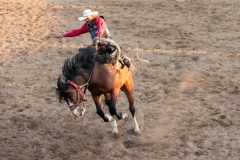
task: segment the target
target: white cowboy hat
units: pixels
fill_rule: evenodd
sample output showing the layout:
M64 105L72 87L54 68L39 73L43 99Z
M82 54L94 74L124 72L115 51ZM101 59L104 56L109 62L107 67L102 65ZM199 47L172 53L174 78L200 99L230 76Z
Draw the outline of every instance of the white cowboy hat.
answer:
M77 19L81 21L86 19L90 16L93 15L97 16L98 15L98 11L93 11L89 9L87 9L83 11L83 17L80 17Z

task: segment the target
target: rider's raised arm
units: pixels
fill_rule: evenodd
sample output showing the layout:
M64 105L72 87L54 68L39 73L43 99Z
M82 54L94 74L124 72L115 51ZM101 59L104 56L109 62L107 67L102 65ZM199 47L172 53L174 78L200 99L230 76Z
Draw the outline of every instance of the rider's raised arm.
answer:
M97 18L96 21L98 32L97 33L97 37L103 37L103 35L106 31L106 23L104 19L102 18Z
M73 37L78 36L87 32L89 32L88 29L86 22L81 28L77 29L75 29L66 33L63 34L63 37Z

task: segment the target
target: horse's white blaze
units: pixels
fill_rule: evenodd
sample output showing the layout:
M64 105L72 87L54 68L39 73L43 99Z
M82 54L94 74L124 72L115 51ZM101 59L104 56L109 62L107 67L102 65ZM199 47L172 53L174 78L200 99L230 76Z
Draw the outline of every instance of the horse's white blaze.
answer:
M69 107L71 107L75 104L73 103L68 99L67 98Z
M85 108L82 108L78 107L72 111L74 114L75 115L79 117L79 116L83 116L86 111Z
M112 128L112 132L113 134L117 134L118 132L117 124L115 119L113 117L112 123L111 121Z
M80 115L79 110L78 112L79 107L78 107L71 112L75 113L73 114L79 117Z
M138 134L140 134L141 133L137 120L135 115L133 118L134 132Z

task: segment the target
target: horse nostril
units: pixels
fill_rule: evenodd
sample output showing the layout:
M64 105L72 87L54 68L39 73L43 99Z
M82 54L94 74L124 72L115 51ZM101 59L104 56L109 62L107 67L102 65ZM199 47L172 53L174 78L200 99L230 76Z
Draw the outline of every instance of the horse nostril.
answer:
M81 108L81 114L84 115L86 110L84 109L86 108Z

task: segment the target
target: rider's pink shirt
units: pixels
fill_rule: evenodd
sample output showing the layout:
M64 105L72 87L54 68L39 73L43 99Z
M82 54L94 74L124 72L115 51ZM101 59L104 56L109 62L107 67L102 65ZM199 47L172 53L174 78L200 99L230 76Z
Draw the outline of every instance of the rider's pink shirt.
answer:
M89 32L88 25L86 22L81 28L77 29L75 29L66 33L63 34L64 37L73 37L78 36L85 33ZM96 23L97 27L97 37L102 37L104 32L106 31L106 24L104 20L105 19L98 17L100 18L97 18L93 21Z

